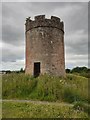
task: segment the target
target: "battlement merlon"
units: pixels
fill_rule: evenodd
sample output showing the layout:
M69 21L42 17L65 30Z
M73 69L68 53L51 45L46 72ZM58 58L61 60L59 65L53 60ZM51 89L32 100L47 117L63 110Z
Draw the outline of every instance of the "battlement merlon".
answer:
M33 21L32 19L31 21L30 17L26 19L26 25L25 23L26 27L26 33L29 29L30 30L34 28L41 27L51 27L60 29L64 34L64 24L62 20L62 22L59 20L61 19L55 16L51 16L51 19L49 19L45 18L45 15L37 15L39 16L35 16Z
M60 18L59 18L55 16L51 16L51 20L53 20L55 22L59 23L60 22Z
M39 15L34 17L35 21L38 21L45 20L45 15Z

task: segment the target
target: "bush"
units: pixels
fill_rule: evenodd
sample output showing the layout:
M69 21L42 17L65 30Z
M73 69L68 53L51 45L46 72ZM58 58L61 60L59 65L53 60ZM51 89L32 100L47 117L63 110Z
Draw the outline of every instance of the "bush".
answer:
M64 70L67 72L65 73L70 73L72 71L69 69Z
M67 102L71 103L75 101L75 95L71 89L70 88L66 88L65 90L64 88L63 98L65 102Z
M89 114L90 114L90 106L87 104L80 101L81 102L76 102L73 108L76 110L81 111L83 111Z

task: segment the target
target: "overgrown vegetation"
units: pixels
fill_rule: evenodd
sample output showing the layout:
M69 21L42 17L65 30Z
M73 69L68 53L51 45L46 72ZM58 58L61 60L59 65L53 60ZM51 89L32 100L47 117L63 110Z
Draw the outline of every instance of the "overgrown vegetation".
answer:
M90 105L82 102L77 102L75 103L73 108L76 110L80 111L84 111L84 112L89 114L90 116Z
M26 117L37 117L41 118L48 117L60 117L68 118L66 117L80 118L87 117L88 115L88 101L90 104L90 100L88 97L88 78L81 76L73 74L66 74L66 77L58 77L46 75L42 75L36 78L32 77L33 76L26 75L22 73L12 73L10 74L6 74L2 75L2 95L3 99L23 99L32 100L47 101L51 102L55 101L57 103L61 103L63 102L69 104L69 103L74 105L72 106L64 106L64 109L62 106L58 105L59 106L53 105L54 106L42 105L35 105L31 103L28 103L26 106L26 103L19 103L3 102L3 116L6 117L13 117L13 114L15 114L14 117L21 117L19 116ZM89 114L90 112L90 107L89 109ZM47 110L46 112L44 111ZM12 110L13 108L13 112Z
M3 80L2 85L3 85L2 90L3 99L36 99L48 101L63 101L71 103L77 101L83 101L88 102L88 79L84 77L74 75L70 74L67 74L65 78L63 77L57 77L46 75L40 76L37 78L32 77L28 75L20 74L7 74L2 76Z
M48 104L42 104L38 103L38 104L27 102L28 103L24 102L20 103L21 102L3 102L3 110L2 117L7 118L28 118L26 117L31 118L88 118L87 112L86 114L85 112L80 110L78 111L79 110L74 110L72 105L62 103L58 104L59 103L51 104L52 103Z
M90 69L86 67L76 67L72 69L66 69L66 73L72 73L78 75L84 76L85 77L90 78Z

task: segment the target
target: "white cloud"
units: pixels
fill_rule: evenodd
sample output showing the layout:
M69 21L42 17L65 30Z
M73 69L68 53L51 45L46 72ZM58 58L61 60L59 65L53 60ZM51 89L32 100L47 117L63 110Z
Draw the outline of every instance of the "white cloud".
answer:
M24 64L25 66L25 60L18 60L15 62L2 62L2 70L20 70L21 68L25 68Z
M66 68L72 68L78 66L84 66L88 67L88 55L67 55L66 58Z
M66 35L65 36L65 40L66 54L68 53L70 54L74 53L72 54L79 54L83 55L84 54L88 54L88 34L83 32L85 31L83 30L76 30L78 31L74 31L73 33Z

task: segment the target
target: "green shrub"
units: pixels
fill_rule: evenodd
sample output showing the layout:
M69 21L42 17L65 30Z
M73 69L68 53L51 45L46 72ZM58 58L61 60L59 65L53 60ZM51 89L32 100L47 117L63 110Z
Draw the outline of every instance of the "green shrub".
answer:
M80 101L81 102L77 102L75 103L73 108L76 110L83 111L89 114L90 116L90 105L87 104Z
M75 96L73 92L70 88L66 88L68 89L64 89L63 98L65 102L67 102L71 103L75 101Z

